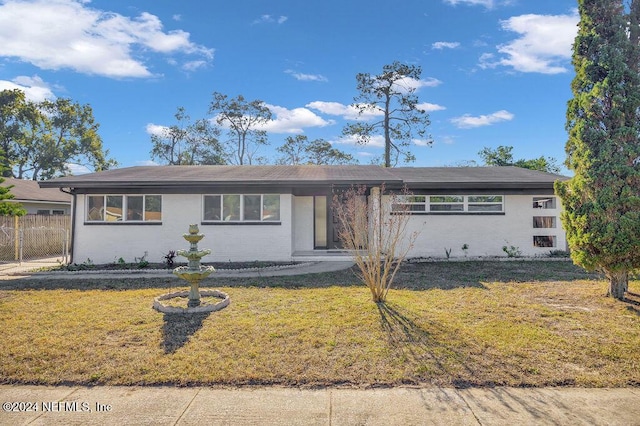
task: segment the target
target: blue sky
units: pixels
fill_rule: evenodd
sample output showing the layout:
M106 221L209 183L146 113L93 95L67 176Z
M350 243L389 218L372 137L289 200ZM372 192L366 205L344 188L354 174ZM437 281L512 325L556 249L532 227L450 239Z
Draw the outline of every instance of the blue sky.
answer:
M432 147L423 146L420 140L413 148L417 166L453 166L477 158L482 147L513 146L516 159L549 156L564 161L566 103L571 96L570 83L574 75L570 49L577 30L576 0L341 0L306 1L294 0L183 1L59 0L0 0L0 89L22 88L31 99L66 97L92 106L105 149L124 167L151 163L150 133L175 123L173 115L181 105L193 119L210 117L207 112L214 91L263 101L274 111L274 120L267 127L270 145L258 153L275 159L275 150L289 135L304 134L310 139L321 138L354 155L364 165L383 152L375 139L369 146L355 145L340 135L356 91L356 73L378 74L384 65L397 61L422 66L422 80L415 83L421 104L430 111Z

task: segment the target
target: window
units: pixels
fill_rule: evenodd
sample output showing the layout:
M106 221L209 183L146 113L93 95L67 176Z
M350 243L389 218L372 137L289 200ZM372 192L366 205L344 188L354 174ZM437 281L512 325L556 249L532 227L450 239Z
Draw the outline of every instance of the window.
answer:
M554 236L534 236L533 239L533 243L534 247L538 247L547 248L556 247L556 237Z
M533 219L533 228L556 228L556 217L554 216L534 216Z
M499 196L471 196L467 197L468 203L468 212L503 212L503 197L498 195Z
M533 208L542 209L555 209L556 207L556 198L554 197L534 197L533 200Z
M50 215L50 210L38 209L36 214L39 215Z
M399 196L392 209L397 212L419 213L423 212L427 213L442 214L470 213L481 214L504 213L504 197L501 195L438 195L434 196L416 195Z
M428 198L430 202L429 209L432 212L453 212L464 211L464 203L463 205L464 197L462 196L432 196Z
M162 220L161 208L162 200L160 195L89 195L87 198L87 207L86 220L93 222L158 222Z
M280 221L280 194L248 194L244 195L234 194L224 194L222 195L205 195L203 202L204 211L203 214L203 221L208 222L249 222Z
M393 211L423 212L426 211L426 196L400 195L402 196L397 196L395 202L393 206Z

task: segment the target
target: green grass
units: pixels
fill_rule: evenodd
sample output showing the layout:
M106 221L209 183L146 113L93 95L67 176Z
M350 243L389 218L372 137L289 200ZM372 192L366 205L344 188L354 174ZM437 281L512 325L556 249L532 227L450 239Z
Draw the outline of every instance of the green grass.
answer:
M203 287L217 287L231 296L231 305L219 312L195 316L161 314L150 308L154 297L186 286L174 278L103 280L17 280L0 282L0 327L3 345L0 360L0 381L4 383L140 385L155 384L330 386L334 385L385 386L405 384L459 386L640 386L640 297L632 295L626 303L603 297L607 285L596 276L584 273L567 262L514 262L429 263L406 265L385 305L372 303L367 288L357 283L351 271L303 276L243 279L233 278L208 279ZM640 282L634 281L629 290L640 294Z

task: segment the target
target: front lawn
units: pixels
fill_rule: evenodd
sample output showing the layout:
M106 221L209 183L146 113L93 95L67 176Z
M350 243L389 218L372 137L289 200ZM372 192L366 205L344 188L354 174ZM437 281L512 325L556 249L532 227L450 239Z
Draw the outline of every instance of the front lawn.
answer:
M518 262L413 263L405 266L385 305L372 304L367 288L358 284L351 271L303 276L243 279L235 278L209 278L203 287L217 287L231 296L231 306L216 313L190 316L160 314L151 308L153 297L187 286L175 278L100 280L20 280L0 282L0 328L2 335L0 374L1 383L78 384L270 385L305 386L341 385L380 386L407 384L457 386L537 386L560 385L607 387L640 386L640 296L633 295L626 303L603 297L607 285L596 276L584 273L567 262ZM640 282L634 281L629 290L639 295Z

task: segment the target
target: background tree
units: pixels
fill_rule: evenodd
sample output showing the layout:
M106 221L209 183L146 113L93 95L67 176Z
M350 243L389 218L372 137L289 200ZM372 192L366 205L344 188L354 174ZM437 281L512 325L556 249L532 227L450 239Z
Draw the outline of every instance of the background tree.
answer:
M27 212L20 203L11 202L7 201L14 199L14 195L10 191L13 186L4 186L1 184L5 182L4 178L0 177L0 216L22 216L27 214ZM4 163L4 155L0 151L0 164ZM0 171L2 168L0 165Z
M287 136L284 144L275 149L283 155L277 160L278 164L298 165L303 164L329 165L334 164L352 164L356 162L352 155L332 147L330 143L322 139L317 139L310 142L306 135Z
M381 74L373 76L367 73L360 73L356 75L358 95L354 99L353 105L358 111L359 121L347 124L343 130L344 136L355 136L359 144L367 144L373 135L381 131L385 140L384 166L388 167L397 164L399 156L403 156L405 162L415 161L415 157L410 150L411 140L416 137L425 138L427 128L430 123L428 114L418 106L418 99L415 94L416 86L410 83L419 81L422 73L420 66L408 65L396 61L389 65L385 65ZM373 115L382 119L375 121L369 121L364 118Z
M219 130L206 119L201 119L193 122L183 107L178 107L177 111L174 116L178 123L164 128L158 133L151 135L152 149L150 153L153 159L169 165L208 165L225 164L224 151L218 140Z
M628 14L622 0L579 0L580 21L578 34L573 47L573 62L576 74L571 86L573 94L567 108L567 128L569 136L566 146L568 168L574 171L574 175L569 181L556 183L556 191L563 203L562 219L574 262L589 270L601 270L609 281L608 295L622 300L628 288L629 272L640 268L640 123L638 112L640 108L639 55L639 19L640 5L638 0L632 2Z
M546 157L542 156L538 158L526 160L527 159L521 159L514 161L512 152L513 148L512 146L498 146L495 150L485 146L478 154L486 166L514 166L533 170L537 170L552 173L560 173L560 167L555 159L551 157Z
M230 100L227 95L215 92L208 113L214 114L214 118L217 124L226 129L229 137L228 143L228 157L230 162L241 165L251 164L257 160L256 154L259 147L268 143L266 131L259 128L264 125L272 118L272 114L268 107L261 100L247 101L241 94Z
M97 132L99 125L95 122L90 105L82 105L60 97L54 101L47 100L37 103L26 100L24 92L17 90L5 90L0 93L0 148L5 152L6 158L5 165L10 172L6 174L19 179L28 178L36 180L69 174L71 164L81 165L96 171L104 170L117 165L116 161L108 158L108 150L103 151L102 141Z

